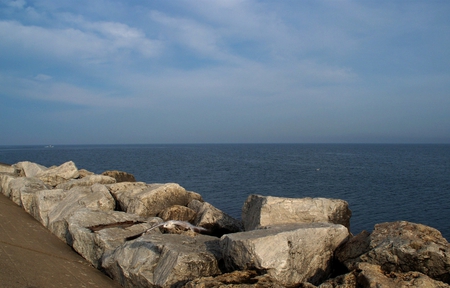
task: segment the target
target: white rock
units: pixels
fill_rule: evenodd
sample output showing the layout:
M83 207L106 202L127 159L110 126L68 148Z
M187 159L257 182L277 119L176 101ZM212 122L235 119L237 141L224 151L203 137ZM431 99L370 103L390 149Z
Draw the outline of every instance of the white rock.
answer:
M293 286L306 281L316 285L329 276L333 254L335 250L349 235L348 229L342 225L326 223L311 223L309 224L290 224L278 225L263 229L224 235L220 241L226 267L231 270L250 270L255 269L266 273L284 286Z
M142 233L151 227L160 223L162 219L156 218L147 220L137 215L118 211L95 211L85 208L77 211L69 218L69 230L72 246L75 250L97 268L101 267L102 258L109 255L118 247L124 243L126 238Z
M224 234L232 233L242 231L241 222L235 219L209 203L205 202L201 202L197 200L194 200L189 203L188 207L195 211L198 214L194 222L195 225L203 227L209 229L213 235L221 237Z
M176 287L180 287L189 281L201 277L213 276L221 273L218 266L218 257L221 258L219 249L218 238L204 235L198 235L194 237L183 235L152 233L134 240L126 242L122 247L117 248L113 254L105 258L103 263L103 267L108 275L119 282L124 287L159 287L163 288Z
M68 191L60 189L50 189L48 190L41 190L37 192L33 195L33 205L30 210L30 214L44 226L48 228L48 216L49 212L53 210L67 195Z
M108 185L109 190L118 202L124 212L136 214L146 217L151 216L155 216L166 208L176 205L186 206L188 204L189 196L185 189L176 183L158 184L147 184L140 182L123 182L119 183Z
M69 190L66 197L54 207L48 215L48 227L50 231L63 241L71 245L68 233L68 220L76 211L82 208L88 208L92 210L110 211L115 209L115 201L105 186L100 184L94 184L92 187L77 186Z
M28 161L24 161L14 164L14 166L23 171L25 177L33 177L37 175L35 174L41 173L46 170L48 169L48 168L42 165Z
M33 194L40 190L44 190L49 188L44 184L44 182L36 178L32 177L18 177L18 178L11 180L9 184L9 196L11 200L19 206L23 206L25 210L29 213L32 203Z
M6 174L4 174L0 173L0 192L4 195L9 198L10 196L10 190L9 186L11 181L17 178L18 177Z
M111 184L116 182L117 181L113 178L108 176L100 175L88 175L80 179L77 179L71 180L67 182L62 183L56 186L56 188L61 189L68 190L76 186L91 186L95 184Z
M44 171L39 172L34 176L42 180L45 184L49 186L54 187L61 183L68 181L68 180L78 178L79 174L78 170L73 161L69 161L59 166L50 168Z
M344 200L323 198L288 198L267 196L255 195L250 195L244 204L242 211L242 218L245 230L247 231L270 225L293 223L304 223L325 222L343 225L348 228L350 227L351 212L348 207L348 203Z

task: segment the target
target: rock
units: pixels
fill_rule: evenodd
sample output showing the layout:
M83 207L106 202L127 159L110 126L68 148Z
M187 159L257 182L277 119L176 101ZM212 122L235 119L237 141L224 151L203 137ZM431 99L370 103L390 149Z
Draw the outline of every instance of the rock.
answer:
M120 282L123 287L181 287L187 282L197 278L217 275L221 273L218 264L221 255L217 238L204 235L198 235L194 237L184 235L162 234L153 229L152 233L143 236L135 240L129 241L115 250L113 254L105 258L103 262L103 268L110 277Z
M187 191L188 195L188 203L189 203L193 200L197 200L201 202L205 202L204 201L201 195L198 193L191 191Z
M29 213L44 226L48 228L48 215L53 209L59 203L67 196L67 191L60 189L52 189L48 190L40 190L33 194L33 198L32 200L33 204L31 209Z
M96 174L85 169L80 169L78 170L79 174L78 178L80 179L90 175L94 175Z
M160 218L151 219L147 220L135 214L130 214L118 211L95 211L85 208L76 211L69 219L69 231L73 249L76 251L97 268L101 267L102 258L111 254L116 248L125 243L126 238L142 233L154 225L159 223Z
M178 205L174 205L163 210L157 215L165 221L172 220L186 221L191 223L195 220L197 213L193 210L187 207Z
M336 253L337 258L350 270L355 269L360 262L364 262L381 266L382 270L388 272L401 272L418 271L436 280L442 281L446 283L450 283L450 245L438 230L424 225L403 221L384 223L375 225L374 231L369 235L364 235L360 237L359 241L350 241L341 247ZM356 243L362 243L358 249L351 247Z
M136 182L134 175L130 174L129 173L115 170L111 170L113 171L106 171L101 174L107 176L114 178L116 181L117 183L124 182Z
M13 166L8 164L0 163L0 173L8 173L14 175L18 175L17 169Z
M44 184L44 182L36 178L32 177L19 177L14 179L9 182L9 196L11 200L19 206L23 206L25 210L29 213L32 204L32 200L33 194L40 190L44 190L49 188Z
M200 226L206 228L211 231L211 234L220 237L224 234L238 232L242 231L242 226L241 222L228 215L207 202L201 202L197 200L194 200L189 203L188 207L195 211L197 215L193 225Z
M36 174L40 173L48 169L48 168L42 165L37 164L32 162L26 161L21 161L23 162L19 162L14 165L15 167L23 172L23 176L26 177L32 177L36 176Z
M264 272L284 286L293 286L303 282L308 282L315 284L322 282L331 272L331 262L335 249L349 237L348 228L338 224L324 223L300 223L298 224L287 224L272 226L266 229L248 231L225 235L221 238L220 242L226 267L230 270L255 270Z
M250 270L244 271L235 271L228 273L223 274L213 277L204 277L193 280L187 283L184 287L187 288L213 288L217 287L238 288L285 288L285 286L282 286L275 282L271 278L266 275L259 275L256 271Z
M42 180L45 184L49 186L54 187L71 179L79 178L79 172L73 161L69 161L57 167L52 167L38 173L34 176Z
M0 192L9 198L10 196L10 190L9 186L11 181L17 178L17 177L10 174L0 173Z
M63 241L71 245L72 245L70 236L68 232L68 220L76 211L82 208L88 208L92 210L109 211L114 210L115 206L115 201L105 186L100 184L95 184L91 187L77 186L69 190L66 197L53 208L48 215L48 227L50 231Z
M98 175L88 175L80 179L74 179L57 185L56 188L59 189L68 190L76 186L91 186L95 184L109 184L116 183L116 180L113 178L108 176Z
M146 217L155 216L166 208L176 205L186 206L188 203L188 194L185 189L176 183L158 184L147 184L140 182L122 182L120 183L108 185L109 190L119 204L119 207L126 212L140 215Z
M325 222L343 225L349 229L350 225L351 212L348 207L348 202L338 199L316 198L288 198L254 195L250 195L247 199L242 209L242 220L246 231L256 229L261 227L279 224L299 223Z

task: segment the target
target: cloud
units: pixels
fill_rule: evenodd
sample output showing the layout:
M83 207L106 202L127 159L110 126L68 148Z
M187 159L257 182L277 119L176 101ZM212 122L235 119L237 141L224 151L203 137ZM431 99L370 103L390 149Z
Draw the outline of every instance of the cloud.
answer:
M3 42L0 46L16 47L23 50L26 53L39 54L52 57L56 57L65 61L87 61L92 63L113 62L117 59L121 59L128 53L135 51L145 57L153 57L159 54L162 45L157 41L147 39L143 33L137 29L131 28L125 24L110 22L83 22L81 26L86 29L80 27L68 28L49 28L32 25L24 25L15 21L0 21L0 36Z

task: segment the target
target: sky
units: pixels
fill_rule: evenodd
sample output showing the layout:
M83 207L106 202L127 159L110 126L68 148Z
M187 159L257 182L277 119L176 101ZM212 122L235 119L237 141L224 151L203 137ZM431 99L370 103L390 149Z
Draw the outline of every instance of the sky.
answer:
M382 0L349 1L343 0L283 0L175 0L171 1L101 0L38 0L0 0L0 145L125 144L182 143L450 143L450 7L450 1Z

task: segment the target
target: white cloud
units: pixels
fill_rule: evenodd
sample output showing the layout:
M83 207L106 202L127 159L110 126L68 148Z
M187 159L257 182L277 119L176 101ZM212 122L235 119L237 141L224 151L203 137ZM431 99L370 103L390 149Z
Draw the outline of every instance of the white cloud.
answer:
M52 79L52 76L47 75L43 74L39 74L37 75L33 78L39 81L47 81Z
M13 1L5 1L8 6L15 8L21 9L25 6L26 2L25 0L17 0Z
M27 53L33 54L38 53L52 57L58 57L66 61L88 61L93 63L106 62L113 62L124 57L128 52L136 51L145 57L154 57L160 53L161 46L158 41L147 39L143 33L136 29L131 28L124 24L108 22L103 22L85 23L85 30L76 27L72 28L48 28L36 26L27 26L15 21L0 21L0 36L2 43L0 46L19 47Z

